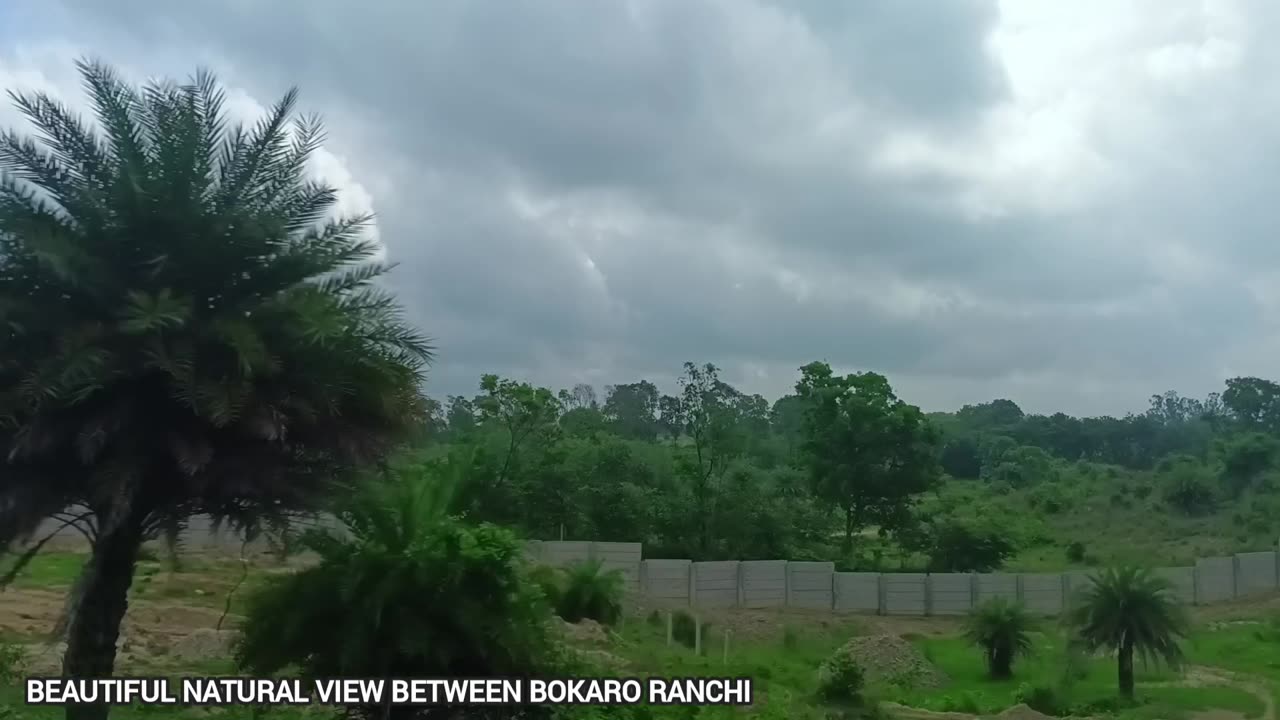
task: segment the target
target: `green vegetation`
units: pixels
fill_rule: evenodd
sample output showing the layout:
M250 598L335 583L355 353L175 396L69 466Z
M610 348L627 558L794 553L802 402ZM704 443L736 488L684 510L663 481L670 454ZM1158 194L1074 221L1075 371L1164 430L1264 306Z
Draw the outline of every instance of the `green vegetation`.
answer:
M1014 661L1019 657L1028 654L1032 647L1031 632L1035 625L1034 620L1021 604L1013 603L1004 598L994 598L976 608L971 614L966 631L967 637L982 649L989 674L994 679L1005 679L1012 677Z
M624 578L620 570L605 571L600 560L572 566L565 575L563 588L558 592L555 604L557 615L568 622L575 623L587 618L608 625L615 625L623 614Z
M1116 653L1120 694L1128 699L1133 697L1134 689L1134 654L1148 661L1161 661L1174 668L1180 667L1185 659L1179 642L1187 633L1188 622L1181 607L1176 604L1167 581L1144 569L1125 568L1120 570L1108 570L1095 576L1092 583L1068 615L1084 648L1089 651L1104 649Z
M372 481L355 494L342 514L343 531L316 531L304 537L302 543L320 556L317 564L263 586L250 602L237 651L239 668L256 676L268 676L296 666L305 678L358 677L477 677L557 674L548 629L549 610L535 584L525 576L520 543L509 531L486 524L472 526L458 521L451 513L453 483L446 468ZM392 708L390 718L414 717L412 708Z

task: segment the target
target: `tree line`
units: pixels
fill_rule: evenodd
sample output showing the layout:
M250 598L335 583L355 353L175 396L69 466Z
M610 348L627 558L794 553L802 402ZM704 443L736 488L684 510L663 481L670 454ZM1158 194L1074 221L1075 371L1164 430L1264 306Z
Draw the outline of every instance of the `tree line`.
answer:
M1264 486L1277 458L1276 430L1280 427L1280 384L1253 377L1229 378L1225 391L1200 400L1169 392L1151 397L1149 409L1117 418L1027 414L1013 400L999 399L949 412L927 413L897 397L887 378L871 371L839 376L827 364L815 362L802 367L794 391L772 402L726 383L716 365L685 363L675 394L665 394L647 379L597 389L584 384L558 391L492 375L482 377L477 395L432 401L420 453L425 457L465 453L469 479L466 503L473 516L516 527L532 537L645 542L648 556L698 559L834 559L850 569L866 569L856 551L868 535L891 537L901 547L923 554L931 568L963 571L992 569L1018 548L1009 533L975 516L958 517L926 501L941 488L971 481L988 488L1036 489L1044 512L1054 513L1062 477L1077 473L1111 476L1117 492L1138 476L1137 496L1159 494L1171 511L1195 515Z

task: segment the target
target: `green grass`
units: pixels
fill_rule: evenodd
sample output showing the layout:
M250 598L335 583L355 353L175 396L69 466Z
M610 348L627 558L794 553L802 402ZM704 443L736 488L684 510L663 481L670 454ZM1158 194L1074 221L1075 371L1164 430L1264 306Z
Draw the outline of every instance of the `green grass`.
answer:
M1021 694L1031 688L1045 688L1051 691L1059 710L1091 715L1102 713L1119 717L1150 718L1182 718L1193 711L1215 708L1239 711L1247 717L1259 717L1264 709L1261 701L1245 690L1223 686L1195 687L1142 687L1144 683L1177 682L1179 676L1168 670L1138 665L1138 706L1125 708L1118 704L1116 666L1113 658L1101 658L1085 661L1082 676L1068 682L1063 671L1066 665L1063 638L1054 631L1037 635L1034 654L1018 661L1015 666L1015 678L1007 681L993 681L987 675L978 650L960 637L928 638L916 641L923 654L951 679L944 688L935 689L883 686L875 689L882 698L906 705L932 710L993 714L1027 699Z
M13 588L70 587L79 575L87 558L86 554L62 552L43 552L36 556L22 569L13 582ZM16 558L11 556L0 560L0 574L6 573L12 568Z

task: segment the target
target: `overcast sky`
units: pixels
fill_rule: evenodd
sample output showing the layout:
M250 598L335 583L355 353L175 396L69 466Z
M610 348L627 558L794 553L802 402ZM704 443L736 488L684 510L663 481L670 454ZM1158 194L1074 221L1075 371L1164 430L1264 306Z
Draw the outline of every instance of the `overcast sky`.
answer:
M47 90L77 101L76 56L100 56L136 79L212 68L233 91L235 112L250 114L297 84L305 107L325 114L331 137L319 169L344 189L348 208L373 208L407 310L440 345L429 391L474 394L480 373L493 372L557 387L650 379L671 390L682 361L715 362L738 387L773 397L787 392L808 360L885 373L903 397L933 411L1004 396L1033 411L1097 414L1142 410L1150 394L1172 388L1201 397L1235 375L1279 376L1280 266L1280 81L1280 5L1268 0L373 0L0 0L0 86ZM6 106L0 126L17 122Z

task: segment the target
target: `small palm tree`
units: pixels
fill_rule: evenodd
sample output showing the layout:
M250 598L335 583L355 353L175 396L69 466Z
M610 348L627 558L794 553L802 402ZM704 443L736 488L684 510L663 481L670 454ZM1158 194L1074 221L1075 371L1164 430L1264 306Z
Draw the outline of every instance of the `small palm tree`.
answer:
M967 637L983 649L988 672L993 679L1007 679L1012 677L1012 666L1016 658L1030 653L1032 646L1031 634L1035 626L1035 621L1022 604L1009 601L1005 598L996 597L976 607L969 617L966 630Z
M244 672L265 677L292 666L306 677L364 677L379 678L425 676L484 677L559 674L561 660L549 630L550 609L524 568L523 545L510 530L483 523L473 524L455 514L455 494L471 461L452 461L394 467L383 479L364 484L345 503L338 528L310 531L302 543L319 556L319 562L299 572L274 578L252 594L235 648L238 665ZM425 718L420 707L348 708L350 717ZM445 719L491 717L472 708L441 708L428 715ZM544 717L539 710L528 718Z
M576 623L584 619L590 619L608 625L614 625L621 616L625 579L620 570L605 570L601 561L595 560L577 564L567 570L557 604L557 614L567 622Z
M0 552L31 539L46 518L63 517L92 539L92 555L69 603L64 674L74 677L110 677L139 547L151 536L175 536L192 513L248 523L313 508L355 468L384 456L422 417L421 381L431 354L429 342L404 322L395 299L372 282L389 267L377 261L380 246L363 234L369 217L332 217L336 190L307 178L308 162L325 135L314 116L291 122L297 93L290 91L254 127L231 126L223 109L224 94L211 74L200 73L187 85L161 80L136 89L101 63L79 62L97 127L46 95L13 93L13 101L38 132L34 139L11 130L0 134L0 462ZM103 720L106 705L68 706L67 717Z
M1133 661L1135 653L1146 662L1162 661L1174 670L1180 667L1185 657L1178 641L1186 637L1189 620L1172 595L1170 583L1149 570L1130 567L1107 570L1093 577L1093 585L1081 595L1067 616L1084 648L1091 652L1104 648L1117 653L1119 693L1126 699L1133 699L1135 682Z

